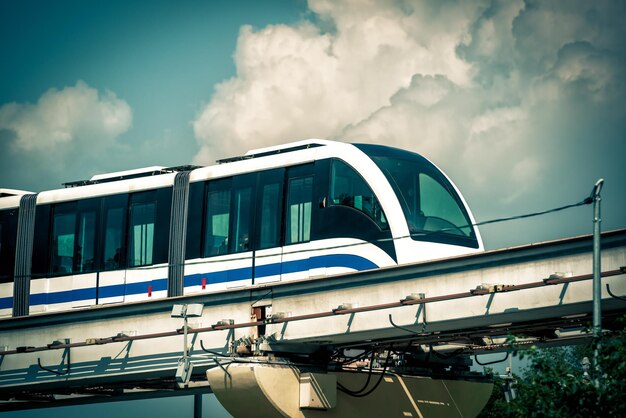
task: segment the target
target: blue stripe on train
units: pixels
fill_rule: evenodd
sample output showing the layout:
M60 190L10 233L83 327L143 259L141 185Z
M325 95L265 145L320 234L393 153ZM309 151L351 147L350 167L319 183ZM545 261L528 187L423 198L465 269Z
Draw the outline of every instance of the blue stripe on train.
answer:
M64 303L82 300L96 299L96 288L85 288L83 289L71 289L73 290L55 292L34 294L30 295L29 302L31 306L46 304Z
M282 274L286 274L309 270L319 268L325 268L339 267L350 268L358 271L379 268L376 264L367 259L356 255L346 254L335 254L331 255L327 255L311 257L309 259L305 259L287 262L282 263ZM278 272L271 275L279 274Z
M84 289L76 289L65 291L46 293L42 293L30 295L30 306L49 304L65 303L83 300L96 299L96 288L86 288ZM101 298L148 293L148 286L152 286L152 292L167 290L167 279L158 279L146 282L130 283L100 287L98 297Z
M335 254L331 255L314 256L306 259L255 266L255 277L259 278L306 271L310 269L339 267L348 268L359 271L377 268L376 264L367 259L360 256L349 254ZM98 298L107 298L148 293L148 286L152 286L152 292L167 290L167 278L148 281L99 287ZM242 280L251 279L252 273L252 267L245 267L236 269L206 273L192 274L184 277L184 287L199 286L204 278L207 285ZM96 288L88 288L49 293L34 294L30 296L30 306L46 304L64 303L82 300L96 299ZM0 309L12 307L12 298L0 298Z
M184 285L185 287L202 285L202 278L206 279L206 285L234 281L250 279L252 275L252 267L245 267L247 268L242 268L230 270L195 274L185 276L184 281Z
M0 309L5 309L12 308L13 306L13 296L9 297L0 298Z

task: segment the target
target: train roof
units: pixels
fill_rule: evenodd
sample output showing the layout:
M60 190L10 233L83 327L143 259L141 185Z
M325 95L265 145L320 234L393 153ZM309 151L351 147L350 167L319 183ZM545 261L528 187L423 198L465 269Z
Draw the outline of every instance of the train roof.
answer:
M20 196L26 194L30 194L33 192L15 189L1 188L0 188L0 198L8 197L13 196Z
M386 146L358 144L353 144L337 141L321 139L308 139L274 146L252 149L243 155L217 160L215 165L207 166L185 165L173 167L159 166L152 166L129 170L97 174L86 180L80 180L63 183L64 188L47 190L40 193L39 202L70 200L85 195L106 195L122 191L135 191L146 190L172 184L175 173L182 171L193 171L191 182L212 177L216 178L263 169L265 165L269 167L278 164L290 164L311 161L322 155L327 156L336 152L345 155L347 149L360 150L367 154L373 153L378 154L382 153L388 155L396 153L411 154L415 157L428 161L420 155ZM8 189L0 189L0 198L11 196L19 196L33 192ZM4 204L15 199L2 199ZM300 154L309 150L314 153Z

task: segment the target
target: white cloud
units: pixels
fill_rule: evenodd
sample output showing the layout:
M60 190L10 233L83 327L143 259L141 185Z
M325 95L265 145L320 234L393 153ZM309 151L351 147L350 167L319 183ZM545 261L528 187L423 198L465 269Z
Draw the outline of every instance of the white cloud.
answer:
M623 49L626 36L626 27L623 22L626 11L626 3L609 0L601 0L590 2L583 0L570 1L555 3L547 1L528 1L524 10L514 21L513 33L515 37L516 47L518 53L528 70L537 73L549 70L558 59L558 53L564 45L576 42L587 42L602 50L619 50Z
M514 107L510 108L506 107L500 107L493 110L488 110L476 117L473 121L469 131L470 138L479 137L483 134L489 131L510 123L519 122L523 121L526 117L525 111L519 107Z
M3 150L0 157L1 171L5 174L12 173L13 180L22 184L45 184L49 187L56 185L56 181L52 184L41 179L52 178L70 181L78 178L63 178L71 172L80 172L80 178L86 177L103 164L103 160L124 151L116 139L130 128L132 121L132 110L127 102L119 98L111 91L99 92L82 81L78 81L75 85L58 90L53 88L42 94L35 104L27 103L9 103L0 107L0 144Z
M306 23L294 28L282 25L272 26L255 33L248 25L241 29L236 56L238 76L218 85L214 97L194 123L195 135L202 140L202 155L206 154L204 163L211 160L207 153L217 147L222 156L241 152L248 148L248 144L267 144L274 140L283 141L306 137L314 133L320 136L326 136L344 124L340 104L347 97L341 97L342 92L337 92L340 97L334 98L331 90L336 74L337 60L330 51L330 37L319 33L315 27Z
M537 81L533 87L533 101L544 100L554 101L563 100L589 100L593 102L603 102L619 100L624 91L624 63L619 63L619 57L608 51L598 50L587 42L577 42L564 45L558 52L554 66L541 77Z
M625 95L626 51L626 3L609 1L589 2L505 1L441 2L403 1L309 0L309 7L321 22L269 26L256 31L247 26L241 29L236 54L237 76L218 85L216 93L195 119L194 128L201 149L195 160L206 164L219 157L244 153L247 149L311 137L320 137L358 142L378 142L414 150L434 160L453 177L462 181L462 188L483 214L519 212L519 203L537 191L537 184L560 187L558 179L575 164L583 165L588 151L598 139L585 132L605 132L609 144L626 128L623 100ZM598 158L613 158L615 151L606 146ZM592 176L591 171L577 170L576 177ZM612 165L604 165L607 171L615 170Z
M460 85L468 84L471 66L457 57L454 49L463 33L443 33L439 36L429 37L417 28L415 18L405 16L403 11L390 4L353 2L337 3L311 2L311 8L336 25L335 31L325 32L307 21L296 26L272 25L255 32L247 26L241 30L235 55L238 76L217 86L216 93L194 122L194 130L202 148L196 160L205 163L225 154L240 153L253 146L265 145L310 137L334 137L348 126L366 119L389 104L395 94L409 86L415 74L430 75L443 74ZM459 24L466 25L469 19L462 17Z
M75 146L77 142L111 141L130 128L132 113L130 106L124 101L117 98L114 93L108 91L101 97L96 89L90 87L82 81L78 81L75 86L67 87L61 90L51 89L44 93L35 104L10 103L0 107L0 129L12 131L15 137L12 146L23 151L45 152L58 147Z

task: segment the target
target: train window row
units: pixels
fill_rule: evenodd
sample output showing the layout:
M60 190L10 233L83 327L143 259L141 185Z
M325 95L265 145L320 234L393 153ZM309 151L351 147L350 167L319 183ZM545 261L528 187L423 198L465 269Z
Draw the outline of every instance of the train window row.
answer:
M169 227L169 214L171 206L171 188L153 190L128 194L121 194L62 203L41 205L37 207L35 224L35 240L33 254L32 273L33 277L62 276L143 266L167 262Z
M362 177L344 162L332 159L299 166L276 169L190 184L186 246L186 259L204 258L278 247L332 237L355 237L375 240L383 230L389 236L389 226L379 201ZM172 189L168 188L37 206L32 268L32 277L62 276L167 263ZM17 209L0 211L0 280L12 281L17 230ZM322 214L323 207L329 208Z
M275 247L309 241L311 237L313 198L313 164L269 170L214 181L194 183L190 185L188 225L186 248L186 259L204 258L218 255L238 253Z

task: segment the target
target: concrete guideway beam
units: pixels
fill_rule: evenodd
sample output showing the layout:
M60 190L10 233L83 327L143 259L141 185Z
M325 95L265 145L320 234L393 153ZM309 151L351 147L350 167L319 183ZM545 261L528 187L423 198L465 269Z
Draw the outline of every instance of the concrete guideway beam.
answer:
M26 393L66 393L68 387L84 393L95 387L112 386L153 387L170 389L183 348L182 320L169 317L174 303L203 303L202 317L190 319L190 356L195 370L191 380L204 379L205 370L216 366L215 359L236 352L235 342L248 344L250 351L265 350L279 357L294 352L307 356L313 347L359 347L363 349L380 344L394 345L394 349L407 346L432 345L441 350L441 344L462 343L469 351L476 350L478 340L492 339L510 332L527 330L546 335L555 330L582 326L591 314L591 237L578 237L569 239L416 264L295 282L278 283L205 295L185 296L142 303L122 304L0 320L0 395L8 397ZM603 290L603 317L614 318L626 312L626 301L612 297L604 287L608 283L614 295L626 295L626 230L604 233L602 242ZM251 313L262 306L268 315L251 320ZM214 354L204 353L201 344ZM610 327L611 320L602 322Z

